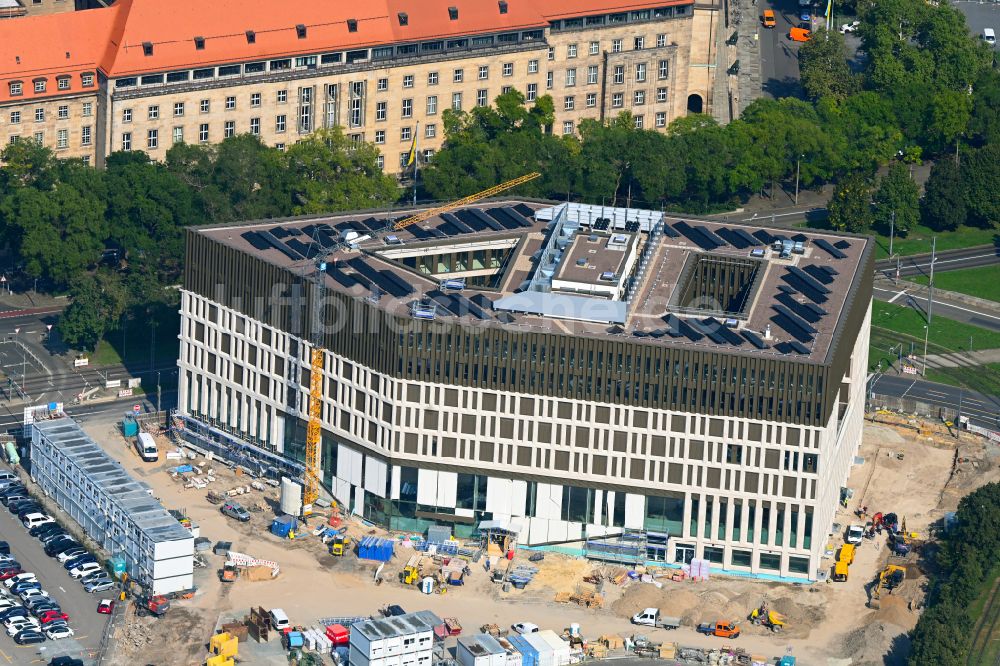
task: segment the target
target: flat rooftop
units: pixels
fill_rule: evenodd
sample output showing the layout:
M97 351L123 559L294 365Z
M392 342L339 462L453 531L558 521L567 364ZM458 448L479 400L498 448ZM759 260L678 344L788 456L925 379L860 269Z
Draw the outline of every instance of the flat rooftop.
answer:
M526 331L637 339L649 344L712 349L745 354L791 356L804 361L825 362L839 323L856 291L872 239L809 229L774 228L667 215L654 211L511 200L468 207L435 216L397 231L389 228L415 211L310 217L195 228L194 232L303 276L323 258L326 263L325 288L368 300L394 315L453 321L472 327L497 326ZM580 280L623 269L627 252L607 248L608 238L619 235L635 240L636 261L631 262L623 302L611 304L606 296L567 295L552 285L552 280ZM711 295L735 277L715 271L709 264L744 266L755 262L736 311L712 303ZM691 283L705 289L704 298L690 299ZM694 283L690 266L705 267ZM345 235L353 241L353 247L342 245Z
M554 278L558 280L596 286L614 284L622 272L632 245L633 234L602 234L598 232L576 234L570 244Z

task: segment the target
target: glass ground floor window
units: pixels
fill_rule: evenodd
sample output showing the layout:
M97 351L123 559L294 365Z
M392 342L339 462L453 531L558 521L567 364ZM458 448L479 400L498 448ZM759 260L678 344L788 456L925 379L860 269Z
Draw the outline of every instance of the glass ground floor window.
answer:
M810 558L790 556L788 567L790 573L808 574Z
M646 513L644 521L644 528L651 531L664 532L674 537L682 536L683 532L684 495L680 493L672 493L666 496L647 496L646 501Z
M718 547L707 546L703 548L704 555L704 559L706 559L710 562L718 564L722 564L724 560L724 548Z
M732 551L731 566L749 567L751 566L752 558L752 552L748 550L735 549Z
M759 557L759 568L765 570L780 571L781 557L779 554L767 553L761 553Z

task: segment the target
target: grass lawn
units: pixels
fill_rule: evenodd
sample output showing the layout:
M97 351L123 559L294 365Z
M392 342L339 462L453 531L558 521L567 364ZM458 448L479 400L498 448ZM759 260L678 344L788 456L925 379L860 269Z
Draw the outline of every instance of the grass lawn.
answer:
M971 336L973 349L1000 348L1000 333L975 326L936 316L930 328L929 345L936 351L961 351L968 350ZM926 322L922 314L909 307L877 301L873 302L872 327L882 333L891 333L900 334L899 339L906 342L918 342L918 354L923 352L922 346L925 335L924 327Z
M973 621L973 630L969 632L969 657L966 662L971 666L993 666L1000 654L1000 588L997 584L995 574L987 577L977 598L969 607L969 614Z
M94 366L125 365L141 370L149 368L151 352L154 362L170 360L176 361L179 349L177 336L179 325L176 320L157 327L155 339L152 338L149 328L141 329L134 324L124 331L120 330L110 332L104 339L99 342L95 351L90 356L90 364Z
M979 267L935 273L935 286L940 289L957 292L994 301L1000 302L1000 265ZM906 277L905 279L925 285L929 283L929 276Z
M918 224L904 237L896 236L893 243L894 252L903 256L927 253L931 253L933 236L937 237L937 251L962 248L980 245L994 244L1000 240L1000 236L995 229L985 229L964 226L955 231L939 232ZM872 235L876 237L876 259L889 258L889 241L888 228L884 234L879 231L872 231ZM805 226L817 228L828 228L826 220L807 222Z
M984 394L1000 396L1000 363L994 363L977 366L970 366L954 368L928 369L926 377L927 380L977 391Z

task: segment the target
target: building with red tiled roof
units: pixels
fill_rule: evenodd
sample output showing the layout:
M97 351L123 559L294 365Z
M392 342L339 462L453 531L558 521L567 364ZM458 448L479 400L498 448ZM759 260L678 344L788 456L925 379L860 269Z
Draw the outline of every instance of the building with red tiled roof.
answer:
M122 0L109 8L0 22L0 142L32 138L53 147L60 155L82 157L97 165L113 150L143 150L160 159L174 142L213 143L238 133L251 133L280 148L321 127L338 125L353 136L379 145L386 170L394 172L416 138L423 160L444 140L439 116L446 108L465 109L491 103L500 94L514 87L531 100L547 93L555 99L557 133L574 133L581 118L606 118L630 111L639 127L660 128L689 111L711 111L715 49L715 6L695 7L692 0L551 0L543 4L526 0L379 0L355 4L309 1L295 4L274 0L215 0Z

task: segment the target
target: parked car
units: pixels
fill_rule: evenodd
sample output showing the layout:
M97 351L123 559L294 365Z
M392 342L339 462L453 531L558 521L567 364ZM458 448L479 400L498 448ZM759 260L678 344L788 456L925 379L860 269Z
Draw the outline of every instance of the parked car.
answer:
M94 571L98 571L102 569L101 565L96 562L87 562L70 570L70 576L75 579L78 579L85 575Z
M0 470L0 481L5 480L17 480L18 476L12 471L8 470Z
M40 598L32 600L29 604L29 611L37 617L47 612L61 612L62 610L59 604L50 599Z
M776 27L776 20L775 13L773 9L765 9L762 15L762 23L764 27L769 29Z
M0 610L5 610L14 607L18 604L11 599L5 598L0 601Z
M241 522L248 522L251 518L250 513L240 504L236 502L225 502L220 509L223 514L227 516L235 519Z
M19 616L25 616L30 613L27 608L22 605L19 605L0 611L0 621L4 621L9 618Z
M60 525L54 521L49 523L45 523L34 528L29 529L29 534L34 537L39 538L44 535L54 531L62 529Z
M42 589L41 583L36 580L32 580L28 581L24 581L12 587L11 591L18 596L23 598L23 593L33 589L38 590Z
M72 547L79 545L74 539L66 535L61 535L61 536L48 542L44 546L45 553L51 557L55 556L59 553Z
M13 618L10 622L6 624L7 628L6 630L8 635L12 637L24 631L29 629L38 631L40 628L40 624L33 618Z
M60 528L60 529L51 531L39 537L39 541L44 545L47 545L61 538L68 538L75 541L64 529Z
M97 608L97 612L101 614L111 614L113 610L114 606L114 601L109 599L103 599L99 601Z
M14 587L17 584L24 581L32 580L36 580L37 578L35 574L30 572L25 572L4 581L4 585L9 589Z
M23 521L24 517L31 513L35 513L44 514L44 509L39 503L32 499L26 499L28 500L19 501L8 506L12 513L18 516L18 519Z
M17 574L22 572L20 563L14 560L11 560L0 563L0 580L3 580Z
M10 544L6 541L0 541L0 554L5 555L9 555L11 551L10 550Z
M31 512L24 515L23 516L19 513L23 526L30 531L33 528L46 524L55 524L55 520L48 514Z
M15 636L14 637L14 641L19 645L28 645L41 643L45 642L46 639L44 635L37 631L27 630Z
M519 634L530 634L539 632L539 627L533 623L527 622L520 622L512 625L512 629Z
M60 611L47 611L40 614L38 618L43 625L48 624L56 620L61 620L68 621L69 617L67 614Z
M850 23L845 23L840 26L839 31L843 34L856 32L860 25L860 21L855 20Z
M18 502L29 499L24 489L19 489L7 494L0 495L0 502L1 502L9 507L11 501Z
M847 543L856 545L861 543L863 539L864 529L860 524L852 524L848 529L844 539Z
M103 578L99 579L94 579L84 584L84 590L88 593L96 593L109 590L115 587L115 582L108 578Z
M52 640L57 640L71 637L74 635L74 631L66 625L62 627L58 627L46 628L44 632L47 637Z
M39 587L37 588L30 588L23 590L20 594L21 598L29 608L33 599L38 598L50 599L50 595L44 590Z
M66 570L71 570L78 567L80 565L90 562L96 562L96 557L89 553L82 555L80 555L67 561L63 565Z
M59 562L64 563L79 556L86 554L88 551L84 547L77 545L66 550L58 554L56 558Z

